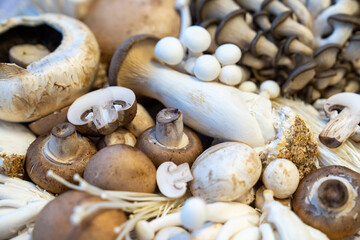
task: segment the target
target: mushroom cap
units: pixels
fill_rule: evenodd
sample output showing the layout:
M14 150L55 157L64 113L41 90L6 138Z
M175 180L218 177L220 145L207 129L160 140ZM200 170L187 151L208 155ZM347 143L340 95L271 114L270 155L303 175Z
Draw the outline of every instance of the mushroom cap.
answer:
M183 163L187 163L191 166L195 160L203 151L203 147L201 141L195 132L184 126L184 133L188 139L188 145L178 148L170 148L163 145L156 140L155 135L155 127L149 129L142 133L138 139L135 147L139 149L143 152L149 157L156 167L158 167L164 162L169 161L174 162L177 166Z
M237 65L227 65L223 67L222 66L221 71L219 78L220 82L232 86L238 85L242 80L243 79L243 75L241 67Z
M271 161L265 169L262 178L263 182L267 189L273 190L275 197L282 199L290 197L296 190L298 186L300 178L298 170L295 164L290 161L286 159L278 159Z
M179 39L174 37L166 37L159 40L154 49L156 57L157 57L161 60L170 65L176 65L180 63L183 60L185 53L183 46Z
M88 138L79 136L79 143L77 153L66 163L62 163L54 161L48 158L44 154L44 145L48 142L50 138L50 134L38 137L29 147L27 151L25 164L26 170L31 180L42 188L50 192L55 193L61 193L69 189L61 183L52 178L47 176L47 171L51 170L55 173L63 178L68 181L73 182L73 177L76 173L82 176L84 172L85 167L91 157L95 154L97 150L95 146Z
M11 18L1 22L0 31L0 77L1 81L0 90L0 119L15 122L23 122L36 120L70 104L77 98L87 92L93 83L97 71L100 55L100 51L95 38L86 25L75 19L63 15L53 14L43 14L38 16L18 17ZM26 69L14 64L9 64L9 50L12 46L30 42L34 44L41 43L52 52L41 59L28 65Z
M204 151L195 161L191 169L194 179L190 184L190 189L192 194L197 197L200 197L208 202L223 201L231 201L239 198L246 193L253 187L260 177L262 167L260 159L257 153L252 148L245 144L238 142L225 142L211 147Z
M85 134L94 135L104 134L103 135L109 134L116 130L120 126L124 126L133 120L136 114L136 110L137 106L136 101L136 97L133 91L127 88L115 86L112 86L87 93L74 101L71 105L68 111L67 116L68 121L75 125L79 131ZM95 107L102 110L99 112L95 112Z
M268 92L270 99L272 99L277 98L280 94L280 87L278 83L272 80L267 80L263 82L262 82L260 86L260 92L263 91Z
M174 7L175 0L161 0L157 1L149 0L142 1L124 0L120 1L114 0L103 0L99 1L94 1L88 13L83 21L88 25L95 35L99 43L102 52L101 61L109 63L117 48L130 37L134 35L147 33L152 34L160 38L171 36L178 37L180 30L180 16Z
M223 65L231 65L235 64L240 60L241 56L241 51L239 47L237 45L229 43L230 44L223 44L218 47L215 52L215 55L219 62Z
M127 145L119 144L105 147L96 153L89 161L84 172L84 179L91 184L106 190L113 190L152 193L155 192L156 184L156 168L149 158L142 152L138 149Z
M37 216L32 236L33 240L68 239L88 240L93 239L116 239L117 235L114 230L114 228L119 226L127 220L125 213L121 210L100 210L83 220L80 224L76 226L71 223L70 219L75 207L84 203L93 202L98 202L105 201L97 197L84 192L76 191L67 191L48 203Z
M245 81L241 83L239 87L239 90L246 92L250 92L255 93L258 89L256 84L252 81Z
M331 239L341 239L351 236L360 230L360 198L360 174L342 166L333 165L320 168L307 175L306 177L302 179L296 192L295 192L292 204L294 211L305 223L323 232ZM348 204L342 209L323 208L317 199L318 195L317 194L322 182L326 180L335 180L333 179L343 182L348 191L349 204ZM338 193L334 192L331 198L335 200L337 199Z
M193 72L194 70L194 74L199 80L206 81L212 81L216 79L219 75L221 70L221 67L219 61L214 56L207 54L206 54L197 58L194 65Z
M202 199L198 197L192 197L188 199L187 199L181 208L180 213L181 222L184 227L191 230L195 230L201 228L207 220L207 207L206 202Z
M187 28L186 28L184 32L181 36L180 41L191 51L195 53L200 53L208 49L211 43L211 37L208 31L204 28L200 26L191 26Z

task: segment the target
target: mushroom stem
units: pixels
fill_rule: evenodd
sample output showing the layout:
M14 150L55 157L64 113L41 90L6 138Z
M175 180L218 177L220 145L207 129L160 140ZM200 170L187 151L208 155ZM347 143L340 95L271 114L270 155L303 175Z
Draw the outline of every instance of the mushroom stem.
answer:
M169 172L172 176L173 181L176 188L182 188L184 184L194 179L190 171L188 163L184 163L177 166L175 166L173 165L168 167Z
M317 196L319 204L323 205L323 207L327 209L331 208L332 210L333 211L340 208L346 204L349 199L349 194L347 188L344 183L338 180L334 179L330 179L325 181L319 186L319 187Z
M173 108L165 108L158 113L156 117L156 128L155 133L157 141L163 145L168 147L173 148L186 145L188 141L186 135L183 131L183 117L182 113L179 109Z
M191 1L187 0L176 0L175 5L175 10L176 8L179 12L180 11L181 22L180 35L180 39L183 34L186 28L190 26L191 26L192 20L190 12L189 3Z
M72 124L68 123L63 123L54 127L51 132L50 138L45 145L43 150L46 157L50 160L57 162L63 163L67 164L78 151L78 145L79 139L75 130L75 128Z

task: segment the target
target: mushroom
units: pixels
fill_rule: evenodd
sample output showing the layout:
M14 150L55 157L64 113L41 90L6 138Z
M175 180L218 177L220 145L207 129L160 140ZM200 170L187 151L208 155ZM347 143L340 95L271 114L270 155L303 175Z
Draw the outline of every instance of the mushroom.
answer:
M328 8L331 4L331 0L320 0L322 1L316 0L307 0L306 2L306 6L309 12L310 13L313 20L317 19L317 17L319 14L320 13Z
M260 27L260 29L264 31L265 32L269 31L271 27L271 23L269 17L269 13L265 11L258 11L260 12L255 12L253 16L253 20L256 25Z
M359 32L348 40L350 41L350 42L348 46L344 49L343 58L346 60L351 62L356 72L360 75L360 57L359 59L360 51L359 53L360 47L360 32Z
M262 209L265 201L263 193L267 188L263 185L261 187L257 189L255 199L255 208L260 209ZM274 197L274 199L290 209L291 209L291 198L289 197L290 198L281 199Z
M221 71L221 67L219 61L214 56L207 54L200 56L196 59L193 69L194 74L199 80L204 81L212 81L218 78L219 75Z
M176 107L183 112L185 124L197 131L209 136L238 141L242 141L252 146L260 146L270 139L274 137L275 133L271 121L264 116L271 114L271 102L267 99L254 94L246 93L242 92L235 88L221 84L198 81L197 79L186 74L182 74L159 63L154 60L154 49L157 39L148 35L139 35L131 38L119 48L112 61L109 72L110 85L118 85L130 87L136 94L143 95L159 100L166 106ZM243 119L243 121L238 121L238 119ZM249 109L251 109L251 115Z
M217 27L220 21L221 20L215 19L209 19L209 20L202 22L200 25L206 29L209 33L211 37L211 43L208 49L207 48L207 52L213 54L216 50L218 47L217 43L215 41L215 35Z
M105 135L112 133L119 127L127 124L133 120L136 114L136 107L137 107L135 94L132 90L122 87L110 87L90 92L77 99L71 105L68 111L67 116L69 122L75 125L79 131L85 134L96 135L100 134Z
M293 201L293 208L296 214L307 224L323 232L331 239L342 239L351 236L359 231L360 227L360 218L359 214L360 208L359 194L360 176L359 174L345 167L333 165L320 168L307 176L300 182L298 189L295 193Z
M334 148L338 147L352 135L358 129L358 125L360 121L360 111L355 103L360 100L360 95L355 93L349 93L346 92L342 93L338 93L327 99L326 103L324 105L324 110L326 114L330 119L329 123L323 129L319 136L320 141L325 145L330 148Z
M270 162L266 167L264 171L262 176L262 180L266 188L272 190L274 194L274 196L278 198L283 199L290 197L296 190L298 186L300 178L299 177L299 173L297 168L295 164L290 161L286 159L277 159Z
M154 121L147 110L141 104L137 103L137 111L135 116L133 120L129 123L123 126L131 132L134 136L138 138L145 130L156 125Z
M91 158L86 166L84 173L84 179L89 183L103 189L110 190L141 192L151 193L155 192L156 184L156 168L148 157L142 152L136 148L122 144L118 144L105 147L99 151Z
M189 27L185 29L183 34L181 36L180 40L185 46L188 50L189 51L188 56L191 57L197 57L201 55L204 51L208 49L211 43L211 37L208 31L204 28L203 27L194 25Z
M169 198L178 198L182 196L186 193L187 188L186 184L193 179L190 168L188 163L183 163L178 166L172 162L163 162L157 169L156 175L157 185L159 189L162 194Z
M184 163L191 165L203 150L202 144L197 134L188 128L183 126L183 116L181 111L176 108L165 108L159 112L156 117L156 126L148 129L139 137L137 142L136 147L145 153L149 157L156 167L158 167L164 162L171 161L178 165Z
M232 238L232 240L239 240L246 239L259 240L263 239L262 236L260 229L256 226L257 227L249 227L235 234Z
M114 228L126 222L127 218L124 212L118 209L110 209L98 211L91 215L89 218L83 219L81 223L76 225L71 222L71 216L76 209L77 206L91 202L97 202L104 201L99 197L91 195L90 194L78 191L67 191L56 198L44 207L43 209L37 217L32 235L33 239L42 240L55 238L54 236L59 239L77 239L81 240L90 239L115 239L116 235Z
M333 67L335 64L337 60L337 56L341 50L341 46L337 44L327 44L317 49L314 53L313 57L317 64L316 70L317 72L321 72L329 69Z
M155 54L155 56L166 63L170 65L176 65L180 64L183 59L185 54L183 46L179 39L174 37L165 37L161 39L157 42L157 43L154 50Z
M297 54L306 56L310 56L309 57L313 55L313 49L300 41L294 36L292 36L287 39L284 45L284 52L286 55Z
M246 81L242 82L239 86L238 89L245 92L249 92L254 93L258 91L257 85L252 81Z
M192 231L191 235L194 239L195 240L200 240L204 239L211 240L216 240L216 237L218 233L223 225L224 224L210 222L206 222L202 227L193 231Z
M100 54L98 45L95 38L88 28L82 23L76 20L63 15L49 14L27 17L17 17L6 20L1 23L0 32L1 39L0 44L0 57L1 61L0 66L1 72L0 77L1 81L0 102L0 119L15 122L26 122L38 119L64 107L70 104L78 97L86 93L90 88L96 75ZM35 45L40 43L43 44L51 53L40 59L31 63L25 68L9 63L9 52L12 47L24 44L31 44Z
M180 27L180 39L183 34L186 28L188 28L190 25L191 27L192 19L190 11L190 0L175 0L174 6L176 10L178 10L180 13L181 26Z
M222 19L229 13L235 10L241 9L240 8L240 7L235 1L231 0L200 0L196 7L196 18L198 22L204 21L210 19L217 19L221 20Z
M261 162L257 154L252 148L245 144L237 142L225 142L211 147L204 151L195 161L191 169L194 179L191 183L190 186L191 193L195 196L201 197L208 202L223 201L231 201L237 199L246 194L247 194L259 179L261 172Z
M101 149L111 145L120 144L124 144L135 147L136 142L136 138L132 133L127 130L120 127L121 128L119 128L110 134L108 135L103 136L100 140L97 145L99 150L100 149Z
M270 99L274 99L278 97L279 97L280 93L280 87L278 83L272 80L267 80L263 82L262 82L260 86L260 95L262 95Z
M12 177L25 178L24 172L25 173L24 167L26 151L30 145L36 138L26 127L20 124L16 123L11 123L0 120L0 174Z
M246 71L245 68L234 64L235 65L227 65L221 68L221 71L219 77L219 81L224 84L228 85L233 86L237 85L244 81L244 79L247 77L243 76L247 73L243 73Z
M233 65L237 63L241 58L242 52L241 54L241 50L237 45L233 44L223 44L218 47L217 48L215 52L215 56L221 64L222 66L229 65Z
M67 121L67 114L69 107L69 106L66 107L56 111L33 122L28 125L28 126L33 133L39 136L48 134L50 133L52 128L56 125Z
M16 45L10 48L9 53L9 59L11 63L14 63L23 68L25 68L30 64L32 63L40 60L49 54L50 54L50 52L44 45L38 44L34 45L30 44L23 44L21 45Z
M190 240L189 236L190 234L184 229L180 227L166 227L157 232L157 233L155 236L154 240L158 240L183 239L183 240L188 239ZM189 237L187 238L185 238L185 236ZM187 234L187 235L183 235L183 234Z
M81 175L83 174L85 167L89 160L97 151L95 145L88 139L77 134L73 125L69 123L63 123L57 125L52 129L51 134L38 137L30 146L27 151L26 158L26 171L33 182L52 193L61 193L67 190L67 187L46 176L47 170L52 170L66 180L71 181L74 174L77 173Z
M291 9L296 15L299 20L300 23L305 26L309 29L311 30L312 28L312 17L308 9L304 4L299 1L289 0L283 0L283 3Z
M291 94L300 90L305 87L308 83L312 81L316 73L316 69L318 65L315 61L309 61L309 62L303 65L299 66L294 70L291 73L285 83L282 87L283 91L287 94Z

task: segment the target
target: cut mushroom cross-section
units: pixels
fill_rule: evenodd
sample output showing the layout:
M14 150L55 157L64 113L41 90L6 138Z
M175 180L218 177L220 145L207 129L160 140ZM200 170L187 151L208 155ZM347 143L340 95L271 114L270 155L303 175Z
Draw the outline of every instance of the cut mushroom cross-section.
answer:
M122 126L130 122L136 116L136 107L137 107L135 94L132 90L122 87L107 87L109 88L100 89L89 93L77 99L70 107L67 115L68 121L77 126L80 132L95 135L101 134L106 135L112 133L120 126Z
M319 136L320 141L327 146L333 148L339 147L343 142L347 140L350 136L356 132L359 127L360 119L360 108L358 104L360 100L360 95L355 93L340 93L335 95L334 95L327 100L324 105L324 110L326 114L330 119L329 123L325 127Z

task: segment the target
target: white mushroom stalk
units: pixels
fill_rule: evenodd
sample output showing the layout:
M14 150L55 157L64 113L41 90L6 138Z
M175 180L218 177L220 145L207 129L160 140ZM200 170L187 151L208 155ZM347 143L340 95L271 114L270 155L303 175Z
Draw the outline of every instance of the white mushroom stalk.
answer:
M30 41L32 37L39 38L47 44L46 48L51 48L52 52L39 60L31 63L25 69L15 64L9 64L6 56L0 65L1 72L0 77L0 119L15 122L21 122L32 121L49 114L70 104L78 97L86 93L90 88L95 78L100 56L100 50L95 38L91 31L81 22L64 15L50 14L44 14L39 16L19 17L11 18L1 23L0 30L0 35L5 36L10 29L15 32L21 27L34 32L30 35L21 33L15 33L24 41ZM0 42L2 50L6 52L16 43L12 42L10 46L6 41L12 41L11 39L5 37L6 40ZM39 36L40 32L44 34Z
M10 178L0 174L0 208L3 212L0 212L0 239L7 239L16 236L19 232L24 230L32 223L34 223L36 217L45 205L55 197L51 194L46 192L35 185L33 183L16 178ZM7 212L3 210L7 208Z
M124 238L125 236L129 237L129 233L133 230L138 221L150 219L155 217L164 216L171 217L171 214L167 216L168 213L178 210L187 197L185 196L181 198L171 199L158 194L142 193L133 192L115 191L103 190L88 183L78 175L74 175L74 181L79 182L79 185L73 184L65 180L51 171L49 171L48 176L53 178L70 188L76 190L83 191L110 201L106 202L99 202L87 203L77 206L74 210L71 220L73 224L80 224L83 219L95 212L104 208L121 209L131 214L130 215L129 220L118 228L114 229L119 234L117 239L119 240Z
M183 34L186 28L187 28L190 26L191 26L192 21L189 4L190 4L190 0L176 0L175 3L174 7L180 12L181 22L180 37L180 39Z

